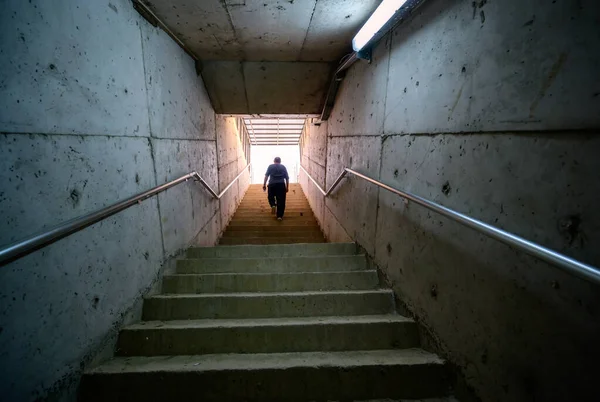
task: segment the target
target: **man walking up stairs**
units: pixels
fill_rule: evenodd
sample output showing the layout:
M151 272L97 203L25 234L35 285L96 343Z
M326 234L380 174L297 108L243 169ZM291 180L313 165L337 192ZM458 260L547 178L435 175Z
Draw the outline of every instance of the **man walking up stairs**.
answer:
M276 157L273 164L269 166L265 174L263 186L263 191L267 191L267 181L269 181L268 188L268 200L273 214L276 213L276 217L278 221L282 221L286 205L286 195L289 190L289 176L286 167L281 164L281 158Z

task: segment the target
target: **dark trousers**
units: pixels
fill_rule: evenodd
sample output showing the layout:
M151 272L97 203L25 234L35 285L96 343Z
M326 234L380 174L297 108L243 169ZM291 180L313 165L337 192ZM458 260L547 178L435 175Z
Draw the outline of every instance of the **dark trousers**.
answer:
M283 217L285 209L286 197L286 187L285 183L277 183L268 185L268 199L270 207L277 206L277 217Z

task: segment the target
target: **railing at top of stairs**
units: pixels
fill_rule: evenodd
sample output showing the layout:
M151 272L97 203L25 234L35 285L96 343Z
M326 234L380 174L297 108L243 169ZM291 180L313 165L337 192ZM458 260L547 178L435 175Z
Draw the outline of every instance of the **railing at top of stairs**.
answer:
M5 265L81 230L145 200L181 183L186 182L191 179L198 182L216 199L220 199L243 174L252 166L250 162L218 195L200 175L195 171L131 197L91 213L70 220L36 235L34 235L5 247L0 250L0 266Z
M590 265L581 262L506 231L500 229L421 197L392 187L374 179L348 168L344 168L342 172L336 179L328 190L324 190L309 173L304 167L300 165L301 169L314 184L324 197L328 197L347 174L353 175L388 191L398 195L408 201L412 201L422 206L508 245L558 267L568 273L579 277L593 283L600 285L600 270Z

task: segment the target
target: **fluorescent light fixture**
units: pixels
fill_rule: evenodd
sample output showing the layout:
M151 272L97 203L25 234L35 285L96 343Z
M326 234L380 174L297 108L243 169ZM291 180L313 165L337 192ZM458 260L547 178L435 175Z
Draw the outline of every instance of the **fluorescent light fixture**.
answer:
M373 37L394 15L406 2L408 0L383 0L375 11L352 40L353 49L357 52L361 50Z

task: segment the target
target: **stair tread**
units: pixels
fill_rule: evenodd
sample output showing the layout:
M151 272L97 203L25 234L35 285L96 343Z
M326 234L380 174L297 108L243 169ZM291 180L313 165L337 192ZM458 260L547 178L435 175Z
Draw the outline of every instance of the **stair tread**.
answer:
M333 259L337 260L358 258L359 259L363 259L367 256L364 254L339 254L341 255L332 254L330 255L318 256L314 255L298 256L272 257L208 257L186 258L179 259L179 261L189 260L196 261L207 261L207 262L232 260L246 262L271 260L280 262L284 262L286 261L291 262L295 260L314 260L314 261L326 259Z
M326 352L265 353L249 354L217 354L201 355L116 357L102 365L88 371L87 374L116 374L126 372L142 373L147 372L189 372L287 369L303 367L332 367L387 366L402 365L406 366L427 365L444 365L445 361L436 355L417 348L410 349Z
M273 245L236 245L234 246L224 246L202 247L192 247L189 249L195 250L199 249L201 250L206 249L210 249L219 248L217 249L226 248L241 248L256 249L265 248L263 249L273 248ZM327 243L327 247L335 248L340 247L355 246L355 243L345 242L347 243ZM316 246L312 244L306 244L310 247L315 247L322 248L323 245ZM294 245L294 247L298 247L301 245ZM276 246L277 249L281 246Z
M374 270L366 269L362 270L328 271L305 271L261 272L218 272L196 273L177 273L165 275L165 277L184 277L189 278L196 277L219 276L230 276L234 275L245 276L251 276L255 277L259 276L263 277L276 276L313 275L324 275L322 276L331 275L353 275L357 273L375 273L378 271Z
M412 319L407 317L395 314L386 314L382 315L346 316L300 317L265 318L253 319L204 319L182 320L165 320L145 321L128 326L123 330L140 330L157 329L161 330L184 329L211 328L231 328L254 327L287 326L310 325L347 324L395 323L415 323Z
M364 294L391 294L393 290L387 289L370 289L368 290L339 290L317 291L276 292L244 292L222 293L198 294L160 294L151 296L146 299L176 299L193 298L198 299L207 298L230 297L242 298L255 297L277 297L282 296L286 297L293 296L299 296L301 297L319 295L341 295Z
M444 397L442 398L437 398L415 399L379 399L359 400L355 400L351 402L460 402L453 397ZM340 401L331 400L327 402L342 402Z

